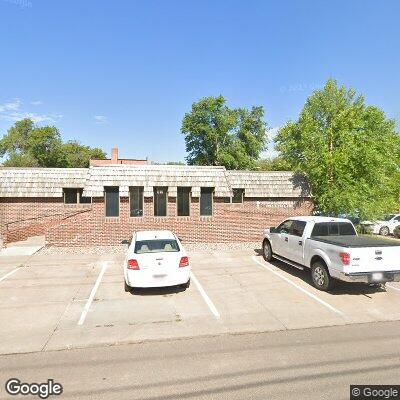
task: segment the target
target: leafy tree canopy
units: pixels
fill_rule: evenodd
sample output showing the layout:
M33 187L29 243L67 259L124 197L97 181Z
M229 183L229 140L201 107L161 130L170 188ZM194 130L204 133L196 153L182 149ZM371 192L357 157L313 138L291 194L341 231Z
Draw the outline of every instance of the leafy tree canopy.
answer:
M308 98L297 122L289 122L281 128L275 140L277 149L284 160L296 170L305 173L309 180L318 211L332 215L337 215L342 213L357 214L362 218L373 218L399 208L400 135L395 131L395 121L386 118L384 112L377 107L365 105L364 98L356 94L354 90L339 86L335 80L329 79L322 90L317 90Z
M288 171L292 169L292 167L289 162L282 157L281 156L277 156L275 157L260 159L257 163L257 169L261 170L262 171Z
M192 105L191 112L184 115L181 131L185 136L187 155L186 159L189 165L201 165L224 166L229 169L254 169L261 152L265 148L267 140L266 135L266 125L263 120L264 112L263 107L253 107L249 110L243 108L231 109L226 105L226 101L223 96L204 98Z
M3 166L18 167L88 167L90 158L104 159L107 155L100 149L82 145L76 141L62 142L60 134L57 128L53 126L47 126L41 127L35 126L32 120L27 119L16 122L0 140L0 157L7 156Z

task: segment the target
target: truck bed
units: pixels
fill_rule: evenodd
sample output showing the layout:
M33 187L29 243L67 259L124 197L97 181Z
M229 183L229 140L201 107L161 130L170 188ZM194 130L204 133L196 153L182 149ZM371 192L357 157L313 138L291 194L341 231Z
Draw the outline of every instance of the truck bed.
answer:
M310 239L326 243L343 247L353 248L376 247L391 247L400 246L400 241L370 236L362 236L344 235L339 236L319 236L311 237Z

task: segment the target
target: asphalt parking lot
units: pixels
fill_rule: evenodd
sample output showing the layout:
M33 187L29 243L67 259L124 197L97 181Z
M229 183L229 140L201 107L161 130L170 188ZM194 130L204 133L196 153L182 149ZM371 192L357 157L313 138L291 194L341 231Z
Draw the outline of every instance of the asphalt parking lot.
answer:
M40 253L26 259L11 256L0 260L0 310L3 322L0 327L0 354L6 354L119 344L155 340L224 334L236 334L248 332L263 332L380 321L400 320L400 285L396 283L387 284L387 289L373 288L360 284L339 283L333 293L323 293L312 287L307 273L294 269L279 262L265 263L257 249L228 251L198 251L189 253L192 264L192 285L185 291L177 288L147 289L136 290L132 293L124 293L122 267L123 254L94 255L86 254L58 255L44 255Z

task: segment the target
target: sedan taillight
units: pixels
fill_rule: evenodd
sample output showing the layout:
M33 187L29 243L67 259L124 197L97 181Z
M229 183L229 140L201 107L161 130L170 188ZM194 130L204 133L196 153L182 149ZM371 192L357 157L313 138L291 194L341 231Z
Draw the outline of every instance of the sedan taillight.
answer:
M129 261L128 259L128 263L127 268L130 270L140 270L137 260L133 259L130 259Z
M344 265L350 265L351 259L351 257L349 253L343 252L341 254L340 252L340 257L343 264Z
M185 257L181 257L180 264L179 262L179 267L185 267L189 266L189 259L186 255Z

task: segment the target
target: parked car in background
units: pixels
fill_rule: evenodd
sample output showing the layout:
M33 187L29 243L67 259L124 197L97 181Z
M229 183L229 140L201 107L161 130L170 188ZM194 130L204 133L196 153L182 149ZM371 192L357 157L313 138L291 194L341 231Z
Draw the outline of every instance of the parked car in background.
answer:
M381 220L373 221L363 221L360 223L362 227L364 232L369 233L378 234L384 236L388 236L389 234L393 234L394 229L400 224L400 214L390 214L386 216Z
M135 233L130 241L128 242L129 246L123 267L125 283L125 291L129 291L133 287L148 288L180 285L186 288L190 286L190 265L188 256L181 242L177 236L170 231L165 230L163 231L139 231Z
M360 282L372 284L380 284L390 281L400 281L400 243L394 240L363 236L358 236L353 224L347 219L314 216L292 217L284 221L276 228L265 229L262 247L264 260L269 261L275 258L301 270L310 269L313 284L317 289L326 291L331 289L336 279L348 282Z

